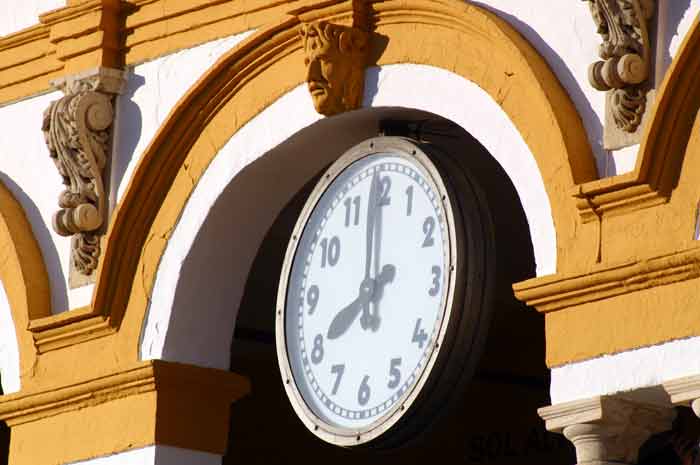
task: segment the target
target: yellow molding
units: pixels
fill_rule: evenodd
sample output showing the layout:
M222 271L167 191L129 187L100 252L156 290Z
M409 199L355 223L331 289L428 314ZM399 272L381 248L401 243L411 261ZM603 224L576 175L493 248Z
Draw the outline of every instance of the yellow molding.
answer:
M229 405L251 391L248 378L229 372L163 361L148 361L138 363L118 372L96 378L81 380L71 385L56 385L32 392L24 392L0 397L0 419L4 419L13 428L10 460L13 465L30 464L67 463L154 444L160 444L221 454L226 450ZM36 438L42 438L41 447L37 447Z
M632 263L603 267L590 273L566 275L560 274L532 279L518 283L513 286L516 297L543 313L554 311L645 289L700 277L700 247Z
M20 374L22 385L31 373L36 360L36 354L31 335L26 329L30 319L43 317L50 314L50 290L48 276L41 252L30 225L21 206L6 187L0 181L0 279L9 303L19 348L20 360Z

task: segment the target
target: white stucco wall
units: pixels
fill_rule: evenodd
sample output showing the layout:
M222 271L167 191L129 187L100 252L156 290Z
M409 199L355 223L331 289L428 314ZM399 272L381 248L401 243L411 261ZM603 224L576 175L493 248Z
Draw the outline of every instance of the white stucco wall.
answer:
M2 0L0 3L0 36L7 35L37 24L39 15L48 11L65 6L67 0Z
M209 453L160 445L142 448L111 455L78 462L74 462L68 465L221 465L222 456Z

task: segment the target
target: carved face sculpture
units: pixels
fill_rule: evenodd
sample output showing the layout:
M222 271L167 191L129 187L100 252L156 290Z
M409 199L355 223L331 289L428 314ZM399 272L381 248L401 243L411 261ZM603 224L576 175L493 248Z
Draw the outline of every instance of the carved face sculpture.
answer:
M301 32L304 48L308 87L315 107L318 112L327 116L358 108L361 102L364 80L364 67L367 38L366 33L358 29L320 21L302 25Z

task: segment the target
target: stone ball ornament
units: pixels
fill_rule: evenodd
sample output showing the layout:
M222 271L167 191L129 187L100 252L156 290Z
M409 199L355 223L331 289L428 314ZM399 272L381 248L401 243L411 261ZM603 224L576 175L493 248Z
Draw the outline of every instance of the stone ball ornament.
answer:
M277 298L276 331L277 352L282 381L293 408L306 427L321 440L343 447L394 447L402 445L427 428L470 379L478 359L490 316L490 302L494 271L494 242L490 216L481 188L456 157L429 144L405 138L381 136L367 140L348 150L322 175L296 222L284 261Z

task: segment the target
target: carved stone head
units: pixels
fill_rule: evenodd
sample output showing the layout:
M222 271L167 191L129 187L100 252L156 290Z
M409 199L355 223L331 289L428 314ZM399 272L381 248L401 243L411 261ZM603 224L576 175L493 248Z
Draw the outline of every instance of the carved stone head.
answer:
M363 92L367 42L367 33L357 28L333 24L324 21L302 24L300 32L304 48L308 87L316 110L323 115L329 116L360 107Z

